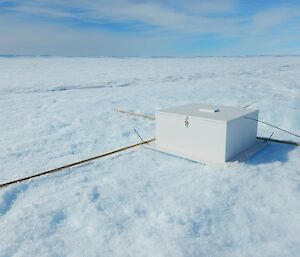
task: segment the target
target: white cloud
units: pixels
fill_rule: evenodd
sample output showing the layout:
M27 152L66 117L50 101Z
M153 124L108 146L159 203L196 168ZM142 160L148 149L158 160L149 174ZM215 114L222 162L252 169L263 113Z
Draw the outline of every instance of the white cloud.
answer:
M255 29L262 30L268 29L287 21L296 17L300 17L300 11L298 8L288 7L279 7L281 8L276 7L278 8L273 8L273 9L260 12L253 16L252 21L252 25Z
M91 12L89 13L93 15L93 18L97 18L106 17L116 21L130 21L130 20L143 22L147 24L160 26L166 28L175 28L182 24L186 23L187 16L183 14L164 7L158 5L153 3L138 3L126 2L121 5L118 3L111 3L103 5L98 5L94 3L91 7Z
M233 19L229 18L219 18L215 17L211 18L206 14L223 12L231 10L232 6L232 0L213 0L209 3L205 1L187 1L181 4L180 10L172 5L167 5L163 0L161 3L153 1L143 2L138 2L131 0L113 0L109 1L97 0L84 1L80 0L75 0L71 2L60 0L45 1L35 0L25 1L16 6L7 8L8 10L42 16L53 17L77 18L83 21L92 21L96 23L102 23L103 21L126 22L134 21L154 26L164 30L171 30L179 32L198 32L225 33L227 28L234 25ZM66 11L66 9L75 7L83 11L75 14L71 12Z
M57 24L37 23L30 21L24 22L21 18L3 15L0 18L1 33L0 48L0 54L16 54L35 55L39 54L62 55L139 55L153 55L176 54L168 49L174 38L160 35L148 37L130 36L111 33L99 30L67 27Z
M204 14L202 15L216 14L229 13L236 9L236 5L235 1L231 0L212 0L208 1L185 1L183 7L193 13Z
M65 12L58 9L53 8L49 7L42 7L30 5L22 5L20 6L16 6L4 8L7 10L12 11L23 13L25 13L36 14L42 16L58 18L63 18L65 17L70 18L74 18L77 16L69 12Z

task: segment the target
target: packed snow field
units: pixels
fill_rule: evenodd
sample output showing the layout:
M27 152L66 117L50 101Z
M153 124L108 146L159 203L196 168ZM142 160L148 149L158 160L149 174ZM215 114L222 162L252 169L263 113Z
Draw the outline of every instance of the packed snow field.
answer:
M232 163L229 167L204 165L160 153L142 147L59 173L8 187L0 190L0 256L171 256L263 256L300 256L300 149L294 146L269 143L266 148L244 163ZM300 134L300 57L202 58L179 59L157 58L29 58L0 58L0 182L2 183L138 142L133 127L146 139L154 137L154 122L124 115L113 110L117 108L152 115L158 109L193 102L238 106L249 105L260 110L260 119ZM274 131L274 138L300 141L297 138L259 123L259 136L268 136Z

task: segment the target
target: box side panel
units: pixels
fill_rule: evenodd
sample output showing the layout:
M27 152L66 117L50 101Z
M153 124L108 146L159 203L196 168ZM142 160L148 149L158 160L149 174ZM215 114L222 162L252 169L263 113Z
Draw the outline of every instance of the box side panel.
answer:
M205 121L196 117L191 117L180 115L170 115L162 113L158 113L156 116L156 144L161 147L176 151L177 152L182 152L193 156L197 155L201 159L214 162L225 162L226 136L226 123Z
M257 140L257 121L248 119L244 116L239 118L231 121L227 123L227 133L226 131L227 136L226 145L226 161L228 161L237 155L246 150L255 144ZM246 115L246 116L251 118L258 119L258 110Z

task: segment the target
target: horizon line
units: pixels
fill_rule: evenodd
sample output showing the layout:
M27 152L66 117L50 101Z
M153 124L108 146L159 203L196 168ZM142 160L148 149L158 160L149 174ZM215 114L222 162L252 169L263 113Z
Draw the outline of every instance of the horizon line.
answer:
M300 54L256 54L234 55L188 55L184 56L168 55L58 55L42 54L38 55L22 54L0 54L0 58L20 58L24 57L43 58L63 57L64 58L155 58L209 58L235 58L239 57L244 58L250 57L248 58L255 57L300 57Z

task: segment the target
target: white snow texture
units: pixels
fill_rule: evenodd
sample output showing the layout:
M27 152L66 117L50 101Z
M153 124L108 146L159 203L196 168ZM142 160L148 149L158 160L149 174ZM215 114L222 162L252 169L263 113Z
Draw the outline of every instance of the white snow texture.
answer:
M244 163L234 163L228 167L203 165L157 152L142 147L59 173L0 189L0 256L76 256L80 257L107 256L204 256L237 257L300 256L300 149L294 146L270 143L266 148ZM153 115L157 109L194 102L235 106L249 105L260 110L260 119L300 134L300 57L276 57L192 58L64 58L55 57L45 58L35 57L0 58L0 182L2 183L138 142L133 127L146 139L154 137L154 122L124 115L114 111L115 108ZM259 136L268 136L274 131L273 138L300 141L297 138L259 123Z

